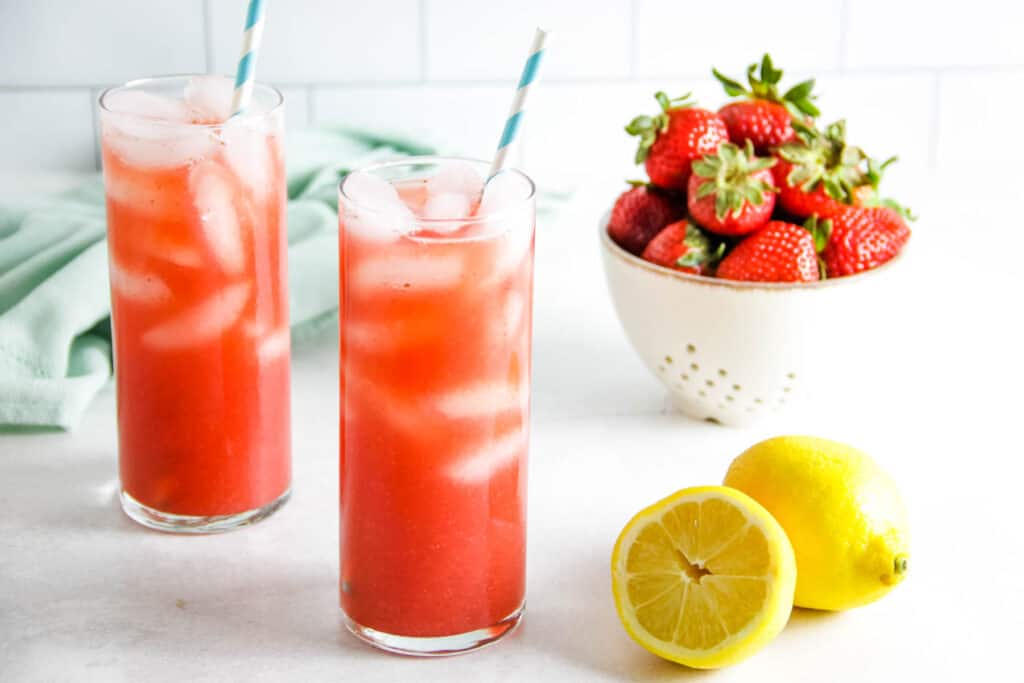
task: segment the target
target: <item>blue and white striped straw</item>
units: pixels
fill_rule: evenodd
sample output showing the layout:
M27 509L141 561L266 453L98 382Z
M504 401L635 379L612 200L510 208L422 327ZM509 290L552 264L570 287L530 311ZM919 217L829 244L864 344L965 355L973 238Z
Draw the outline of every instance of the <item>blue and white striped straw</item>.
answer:
M511 144L515 142L524 112L526 100L531 84L536 80L544 51L544 45L548 32L537 27L529 55L525 64L499 144L489 172L488 179L492 178L504 168L507 152Z
M231 117L236 116L244 112L251 102L254 80L255 68L264 25L264 19L263 0L250 0L246 20L241 53L236 74L231 107Z

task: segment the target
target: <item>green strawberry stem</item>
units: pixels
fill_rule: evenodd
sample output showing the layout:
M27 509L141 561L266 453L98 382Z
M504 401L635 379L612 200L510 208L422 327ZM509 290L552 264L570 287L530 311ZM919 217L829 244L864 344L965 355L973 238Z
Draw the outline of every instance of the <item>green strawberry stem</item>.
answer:
M677 98L670 98L665 92L659 91L654 95L661 109L660 113L654 116L644 115L636 116L624 129L630 135L640 137L640 142L635 158L635 163L639 164L645 161L651 147L657 139L658 135L667 131L670 119L667 113L673 110L693 106L697 103L690 99L691 93L687 93Z
M709 235L688 220L686 227L686 232L683 243L688 249L676 262L678 266L698 268L705 265L712 265L720 261L725 252L726 246L724 242L718 241L716 246L711 246L716 243Z
M815 252L819 254L823 252L828 243L834 225L830 219L820 220L817 215L812 215L804 222L803 227L811 233L814 242Z
M755 156L752 142L748 139L743 150L731 143L721 143L717 152L705 156L693 164L693 173L700 177L710 179L698 186L697 195L699 199L715 194L715 212L718 219L723 220L730 211L736 216L741 212L746 202L756 206L763 204L765 192L778 192L772 184L754 176L756 172L773 166L778 162L772 158L760 158Z
M854 188L867 184L867 172L863 166L868 158L861 148L846 144L845 120L840 120L828 125L823 132L796 120L792 124L797 134L797 140L782 145L777 154L794 166L785 180L790 187L798 186L806 192L814 191L819 185L824 187L826 194L835 200L852 205Z
M749 85L749 90L739 82L724 75L713 67L712 73L722 85L726 93L732 97L745 97L765 100L778 103L787 107L793 117L798 120L806 116L815 117L821 114L814 102L816 96L812 94L815 81L811 79L798 83L782 94L779 93L778 85L783 75L783 71L774 67L770 55L765 52L760 63L760 76L756 75L758 63L750 64L747 69L747 78Z

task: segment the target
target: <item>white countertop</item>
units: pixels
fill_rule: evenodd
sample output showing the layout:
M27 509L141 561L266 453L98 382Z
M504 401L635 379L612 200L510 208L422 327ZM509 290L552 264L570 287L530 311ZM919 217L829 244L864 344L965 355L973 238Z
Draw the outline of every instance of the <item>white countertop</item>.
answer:
M435 660L403 658L374 651L343 632L337 608L337 364L333 339L297 350L293 365L294 496L276 516L250 529L212 537L178 537L147 531L121 515L116 498L114 392L105 389L77 432L0 435L0 680L5 681L575 681L663 681L697 677L710 681L827 681L1008 680L1018 665L1016 647L1024 627L1024 544L1019 524L1023 449L1017 428L1024 416L1020 266L1024 245L1020 215L993 190L957 189L954 177L921 176L905 192L919 214L905 289L893 295L907 310L905 330L878 330L893 337L893 358L879 360L873 385L785 415L756 429L736 430L692 421L668 411L660 388L629 348L606 295L594 225L618 183L589 184L556 223L541 225L538 239L533 434L530 469L528 603L523 627L493 647L465 656ZM719 482L732 458L760 438L787 432L813 433L854 443L871 452L897 479L910 506L914 531L911 575L890 596L873 605L837 615L797 610L781 637L749 661L718 673L700 674L657 659L633 643L618 623L610 594L609 555L618 531L636 510L681 487ZM0 178L1 195L14 195L21 188L54 186L48 179ZM1004 177L1006 192L1024 179Z

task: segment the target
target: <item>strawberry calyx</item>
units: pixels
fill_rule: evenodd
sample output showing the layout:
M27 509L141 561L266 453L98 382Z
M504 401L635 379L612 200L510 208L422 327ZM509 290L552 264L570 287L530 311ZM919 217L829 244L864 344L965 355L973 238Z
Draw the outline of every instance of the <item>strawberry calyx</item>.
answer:
M769 54L765 53L760 63L760 74L757 75L758 63L750 64L747 69L747 78L749 85L749 90L738 81L724 75L715 68L711 71L729 96L764 100L781 104L787 108L795 119L801 119L806 116L815 117L821 113L814 103L816 97L812 92L815 82L813 78L796 84L785 92L780 94L778 85L783 75L783 71L775 68Z
M840 120L829 125L822 131L798 121L792 121L798 139L778 147L778 155L793 166L785 180L790 187L799 186L804 192L810 192L822 186L829 197L846 204L853 204L855 188L869 184L865 165L868 158L861 148L847 144L845 137L845 120Z
M874 158L867 157L867 165L866 178L868 190L864 195L860 195L862 206L873 207L886 207L894 210L907 220L915 221L917 217L912 212L909 207L904 206L894 199L881 197L879 193L879 188L886 169L898 160L898 156L893 156L881 162Z
M676 264L681 267L699 268L716 264L724 255L727 245L721 241L712 240L707 234L690 221L687 220L685 236L682 242L687 248L685 253L677 260Z
M802 226L810 232L814 243L815 252L817 256L817 261L819 273L819 278L823 280L827 279L827 267L825 262L821 255L828 243L832 233L833 223L831 219L820 220L816 214L807 218Z
M674 110L695 106L696 102L690 99L692 93L687 93L677 98L670 98L665 92L659 91L654 95L661 109L660 113L653 116L647 115L641 115L634 118L625 128L628 135L639 136L640 140L635 160L638 165L646 160L650 149L657 139L658 135L668 130L670 120L669 113Z
M755 155L752 142L748 139L743 149L732 143L721 143L717 152L706 155L692 164L693 173L708 180L700 184L697 193L698 200L715 194L715 212L718 220L723 220L730 211L736 217L741 212L745 203L758 206L764 203L764 193L769 192L778 192L777 188L757 176L757 172L774 166L778 160L771 158L762 158Z

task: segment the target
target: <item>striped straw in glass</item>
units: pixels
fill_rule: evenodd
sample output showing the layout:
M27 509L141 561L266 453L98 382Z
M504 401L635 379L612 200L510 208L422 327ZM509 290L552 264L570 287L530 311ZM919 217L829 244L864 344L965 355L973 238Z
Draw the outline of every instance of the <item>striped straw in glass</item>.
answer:
M507 151L511 144L515 142L523 115L526 101L532 83L536 80L544 50L544 45L548 32L540 28L537 28L530 51L522 72L513 101L488 177L492 178L505 167Z
M264 25L264 19L263 0L250 0L248 8L241 52L236 75L231 108L231 117L243 113L250 103L252 95L256 62Z

